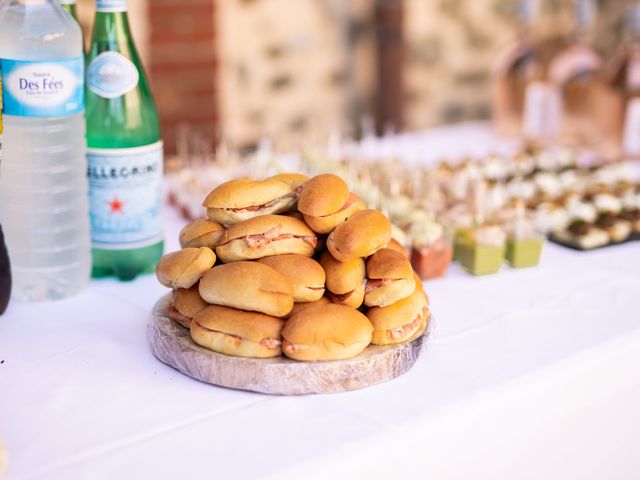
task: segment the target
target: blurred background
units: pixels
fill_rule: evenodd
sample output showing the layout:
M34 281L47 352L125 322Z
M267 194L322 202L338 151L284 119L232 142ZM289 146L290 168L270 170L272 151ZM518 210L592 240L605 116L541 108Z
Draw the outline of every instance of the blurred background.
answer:
M363 128L376 128L379 133L389 130L416 130L452 122L491 117L491 72L499 52L515 37L519 23L518 1L514 0L207 0L137 0L129 4L134 37L149 73L161 116L168 153L174 153L184 135L196 136L210 145L222 140L240 150L252 149L265 135L282 144L306 137L321 137L336 128L348 135L359 135ZM599 0L592 45L605 59L613 54L622 34L628 3L623 0ZM573 27L573 0L540 0L533 35L545 41L566 38ZM79 16L87 36L93 15L91 0L79 0Z

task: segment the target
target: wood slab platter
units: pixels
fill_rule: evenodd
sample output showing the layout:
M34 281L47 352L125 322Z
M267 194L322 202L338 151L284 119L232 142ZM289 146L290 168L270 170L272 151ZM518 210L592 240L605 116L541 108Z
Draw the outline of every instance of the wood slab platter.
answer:
M161 298L154 307L147 329L147 333L153 353L162 362L195 379L219 386L276 395L292 395L322 393L333 393L359 389L391 380L407 372L417 360L428 332L404 344L384 347L370 345L360 356L348 360L319 362L298 362L282 357L267 359L254 359L229 356L211 351L199 346L193 342L187 329L174 323L165 313L171 297L170 294Z

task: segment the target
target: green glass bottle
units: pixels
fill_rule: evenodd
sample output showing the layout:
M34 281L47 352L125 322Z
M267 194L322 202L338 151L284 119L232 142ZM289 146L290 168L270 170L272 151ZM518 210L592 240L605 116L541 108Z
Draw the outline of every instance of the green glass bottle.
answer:
M77 0L61 0L60 2L64 10L66 10L76 21L78 20L77 11Z
M122 280L131 280L141 273L152 272L163 251L162 202L163 153L158 115L140 59L131 36L125 0L97 0L91 46L87 55L86 110L91 225L92 231L93 277L115 276Z

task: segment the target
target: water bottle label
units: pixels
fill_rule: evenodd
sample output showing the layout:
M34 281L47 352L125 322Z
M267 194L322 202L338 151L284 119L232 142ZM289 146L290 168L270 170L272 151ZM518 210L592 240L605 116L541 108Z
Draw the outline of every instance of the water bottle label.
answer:
M90 90L101 97L110 99L119 97L136 88L139 81L139 73L135 65L128 59L119 53L111 51L107 51L100 54L92 61L88 68L87 75L87 85Z
M84 61L82 57L57 61L28 61L0 59L0 68L3 79L3 109L5 114L26 117L57 117L75 114L84 111Z
M127 4L126 0L96 0L96 10L99 12L122 12L127 11Z
M163 169L163 158L162 141L148 146L124 149L88 149L88 175L90 191L89 196L93 247L105 249L137 248L154 244L162 240L162 215L163 191L162 187Z

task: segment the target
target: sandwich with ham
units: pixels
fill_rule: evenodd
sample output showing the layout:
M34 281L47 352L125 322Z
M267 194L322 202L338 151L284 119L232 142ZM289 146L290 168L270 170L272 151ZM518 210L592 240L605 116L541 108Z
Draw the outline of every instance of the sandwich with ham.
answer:
M364 300L366 280L365 276L366 272L364 259L360 258L355 258L345 262L341 262L337 260L326 250L320 257L320 263L325 270L327 295L333 303L341 304L355 308L359 308L362 304Z
M298 254L310 257L314 254L317 244L317 238L314 232L302 221L293 217L277 215L262 215L231 226L227 230L223 240L215 251L223 263L262 258L268 256L286 254Z
M318 300L323 297L325 290L325 273L321 265L316 261L311 258L301 255L289 254L265 257L256 261L268 266L278 272L287 279L292 288L294 302L313 302Z
M281 355L281 333L285 320L259 313L243 311L223 306L209 306L202 310L193 318L190 328L191 337L196 344L216 352L233 356L256 358L266 358L277 357Z
M371 342L376 345L388 345L402 343L417 337L423 333L429 320L428 300L421 288L416 288L411 296L385 307L373 307L368 310L367 316L373 325L374 329Z
M324 234L330 233L337 225L345 221L356 212L367 208L359 197L349 191L345 182L338 176L331 174L324 174L314 177L305 184L300 193L298 209L303 215L305 221L309 227L317 233Z
M241 261L217 266L208 271L201 280L199 286L200 296L209 304L226 306L249 311L254 311L277 317L283 317L290 313L294 302L292 286L282 274L269 266L261 263Z
M287 183L274 179L269 179L258 181L246 178L242 178L223 183L210 192L204 201L203 206L207 208L207 216L214 221L226 225L230 225L262 215L281 213L287 212L295 209L298 198L296 191Z
M391 237L391 224L385 215L376 210L361 210L356 212L346 221L340 224L332 231L327 240L327 248L335 259L343 262L359 257L367 257L389 244Z
M206 219L199 219L189 224L182 229L179 236L179 240L181 248L198 247L206 247L213 250L223 239L225 230L224 226L216 222Z
M193 317L202 310L208 306L208 303L203 300L199 293L197 284L188 289L177 289L172 291L172 300L167 309L167 315L175 322L189 329Z
M387 247L379 250L366 260L366 270L367 282L365 288L364 304L369 307L385 307L411 295L416 287L413 270L409 260L402 254Z
M186 248L179 251L170 253L163 256L158 263L156 267L156 274L159 281L164 286L175 289L180 288L188 289L198 282L207 271L212 268L216 260L216 255L211 249L204 247L198 248Z
M342 305L327 304L312 306L292 316L287 322L282 331L282 351L287 357L301 361L322 361L348 359L356 356L366 349L371 340L373 328L366 316L354 309Z

